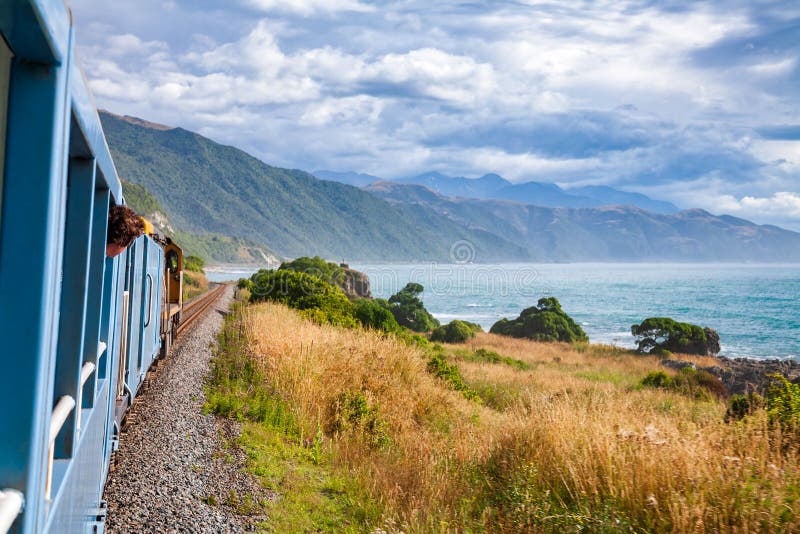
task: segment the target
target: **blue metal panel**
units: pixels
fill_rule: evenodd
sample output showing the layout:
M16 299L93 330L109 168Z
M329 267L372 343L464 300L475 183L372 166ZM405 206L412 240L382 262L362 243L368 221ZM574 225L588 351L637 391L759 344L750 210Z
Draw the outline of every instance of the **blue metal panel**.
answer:
M88 287L90 243L95 183L95 166L93 160L71 158L69 166L67 201L66 237L64 250L63 285L61 297L59 329L54 390L55 400L67 394L75 399L79 398L78 392L84 348L84 330ZM68 458L72 456L73 445L76 437L75 412L74 410L65 423L56 441L55 458Z
M84 411L85 419L82 424L83 429L75 456L69 463L58 493L54 495L45 531L56 534L67 533L90 532L86 525L94 519L92 512L97 509L102 495L102 475L104 470L103 451L105 444L105 411L101 409ZM106 406L109 389L105 386L98 394L98 406Z
M154 360L157 356L160 345L159 329L160 319L159 309L160 283L162 275L161 266L161 260L163 256L163 251L150 237L144 237L144 252L142 278L142 304L140 312L140 321L143 330L140 340L139 354L140 358L139 363L140 374L142 378Z
M0 30L16 55L41 63L63 63L69 49L70 15L63 2L58 0L5 0L0 6Z
M94 363L96 370L86 383L82 392L82 400L81 407L91 409L94 405L97 379L100 375L100 363L99 358L103 355L98 353L98 347L101 340L108 346L107 338L100 336L103 300L105 261L105 249L107 229L107 215L109 207L109 189L98 189L96 185L94 193L95 197L92 218L92 228L90 246L90 266L87 295L86 318L84 329L84 336L85 340L82 361Z
M0 339L4 340L4 364L15 372L0 374L0 405L15 407L0 414L0 435L15 437L2 440L0 447L0 487L18 488L26 497L25 515L16 523L15 531L29 533L40 531L44 513L43 500L44 473L47 449L45 441L52 407L52 383L60 291L59 274L61 267L64 218L66 151L68 114L65 108L68 66L33 64L18 54L12 63L8 117L7 149L0 245ZM21 31L15 26L15 36Z
M135 396L141 382L141 372L140 368L141 356L142 316L141 312L143 301L143 286L144 254L145 239L143 236L134 241L129 250L130 257L129 262L128 284L129 300L128 340L126 344L128 351L126 360L127 367L125 375L126 382L131 391L132 396Z

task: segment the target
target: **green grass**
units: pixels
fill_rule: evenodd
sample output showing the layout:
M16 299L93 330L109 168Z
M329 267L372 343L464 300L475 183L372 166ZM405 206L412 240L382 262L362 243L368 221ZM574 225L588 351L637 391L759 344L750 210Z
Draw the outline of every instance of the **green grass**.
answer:
M249 422L244 425L239 444L248 455L248 468L259 480L264 487L279 494L279 498L266 504L267 519L260 526L264 531L280 533L295 532L368 532L368 525L379 517L379 511L365 506L357 490L347 478L333 469L324 446L305 445L278 429L262 424Z
M464 380L457 365L448 363L445 358L444 350L437 344L432 348L428 349L428 354L427 371L431 374L444 381L450 388L460 392L466 399L481 401L480 396L474 391L469 386Z
M498 411L503 411L515 405L520 400L523 388L506 384L500 384L484 381L471 381L469 386L483 402L487 406Z
M257 502L251 495L239 496L233 492L221 501L243 515L265 514L266 518L259 526L260 531L277 533L306 532L354 533L369 531L370 525L378 523L381 513L377 505L369 503L360 490L331 461L330 445L319 430L313 438L305 439L290 406L269 388L268 380L256 370L246 352L246 338L241 327L241 306L235 305L234 312L227 317L218 339L218 345L206 394L207 401L204 408L207 413L214 413L243 422L242 432L236 443L248 456L247 469L264 487L278 495L275 500Z
M518 370L529 370L533 368L531 365L521 360L503 356L494 351L482 348L473 351L466 349L456 349L453 353L456 357L464 361L471 362L479 362L504 364Z
M631 377L625 374L616 371L604 369L603 368L576 372L575 376L594 382L606 382L622 387L631 385L635 383Z

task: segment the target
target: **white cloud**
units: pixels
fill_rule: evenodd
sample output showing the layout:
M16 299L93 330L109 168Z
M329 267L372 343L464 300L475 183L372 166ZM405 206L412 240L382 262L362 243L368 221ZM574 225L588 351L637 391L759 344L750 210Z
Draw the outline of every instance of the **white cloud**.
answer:
M424 48L410 51L403 54L388 54L366 67L365 80L400 85L409 85L420 94L460 104L470 104L489 95L495 87L493 67L485 63L480 63L468 56L450 54L442 50L431 48Z
M268 12L272 11L298 13L304 16L309 16L320 12L328 14L339 12L369 12L374 11L374 8L357 0L245 0L245 3L255 8Z
M374 123L379 117L385 104L379 99L362 95L352 97L338 98L330 98L308 105L299 122L306 125L319 126L357 122L362 128L365 122Z
M791 73L795 68L797 64L797 58L791 57L779 60L759 63L748 67L749 71L756 75L777 76Z
M797 219L796 223L800 223L800 194L792 192L783 191L774 193L771 197L761 197L745 196L739 199L727 194L718 199L720 211L758 219Z
M138 37L129 33L120 35L109 35L107 39L107 45L104 49L104 56L119 57L132 55L145 56L153 53L157 51L163 51L168 49L168 45L162 41L143 41Z

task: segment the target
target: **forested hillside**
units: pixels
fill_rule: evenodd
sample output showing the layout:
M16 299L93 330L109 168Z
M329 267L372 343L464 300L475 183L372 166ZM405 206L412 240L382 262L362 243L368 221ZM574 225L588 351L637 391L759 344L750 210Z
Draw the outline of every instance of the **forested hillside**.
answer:
M166 128L101 112L105 132L121 179L144 186L166 210L172 224L181 231L196 234L210 233L245 239L267 247L281 255L292 257L311 254L356 260L449 260L452 243L466 239L473 244L476 258L486 261L528 258L525 248L484 231L467 228L428 208L416 205L392 205L358 188L334 182L320 180L303 171L272 167L233 147L220 145L198 134L179 128Z

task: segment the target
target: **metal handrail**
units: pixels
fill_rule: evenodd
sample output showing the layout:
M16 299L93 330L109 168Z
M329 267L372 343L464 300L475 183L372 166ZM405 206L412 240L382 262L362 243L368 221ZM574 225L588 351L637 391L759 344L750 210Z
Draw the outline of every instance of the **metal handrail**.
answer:
M83 366L81 372L81 377L80 384L82 388L88 379L90 378L95 369L95 364L92 362L86 362ZM105 345L102 342L100 343Z
M83 388L85 384L95 370L96 366L93 362L85 362L81 370L80 385L78 393L78 399L77 403L79 406L76 411L76 429L80 434L81 428L81 418L82 412L81 408L82 404ZM98 346L98 357L105 348L105 343L100 342Z
M67 418L75 407L76 403L75 399L68 395L64 395L59 400L52 412L49 437L49 444L53 444Z
M45 490L45 498L50 501L52 485L52 476L54 457L55 440L68 417L76 405L75 399L68 395L64 395L59 400L52 412L49 436L49 444L47 474Z
M24 497L22 493L13 489L7 489L0 492L0 533L4 533L8 531L22 510L24 503Z

